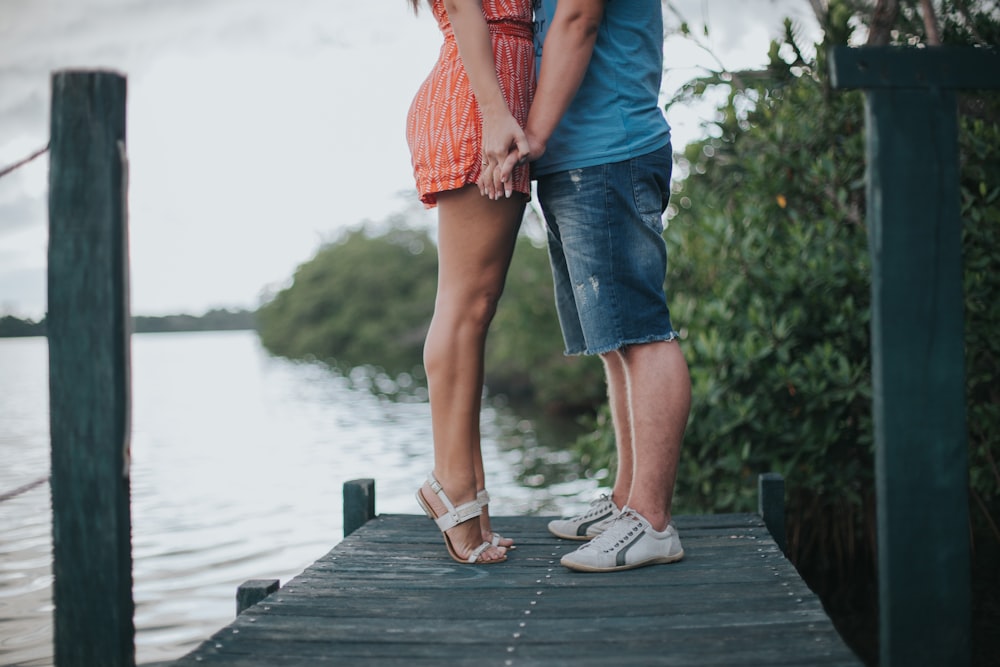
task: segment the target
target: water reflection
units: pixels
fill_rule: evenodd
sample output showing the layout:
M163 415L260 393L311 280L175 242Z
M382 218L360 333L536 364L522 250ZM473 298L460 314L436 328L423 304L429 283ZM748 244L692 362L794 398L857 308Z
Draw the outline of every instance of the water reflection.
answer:
M317 364L295 363L268 356L250 331L181 334L145 334L133 336L133 433L132 508L136 641L139 664L167 660L183 654L233 617L236 586L250 578L278 578L284 583L342 539L342 484L350 478L375 477L378 513L417 513L411 495L432 464L429 409L418 377L390 378L363 368L341 376ZM51 529L48 485L44 484L0 503L0 664L42 667L51 664ZM579 477L570 456L559 450L572 437L543 421L516 414L500 401L488 401L482 428L493 514L555 514L584 507L597 484ZM47 350L44 339L0 339L0 494L48 474Z

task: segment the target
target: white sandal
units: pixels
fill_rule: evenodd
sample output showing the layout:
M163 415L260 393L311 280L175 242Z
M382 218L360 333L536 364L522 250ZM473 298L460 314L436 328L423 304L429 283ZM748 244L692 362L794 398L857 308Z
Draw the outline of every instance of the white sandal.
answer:
M477 499L455 507L432 472L428 477L427 484L446 507L447 512L440 516L435 516L434 512L423 496L421 487L416 494L417 501L428 517L435 521L443 536L449 554L455 561L465 564L491 564L506 561L506 555L498 559L478 561L484 551L492 546L497 546L494 542L485 541L475 549L471 553L467 558L461 558L455 550L446 531L458 525L481 515L482 508Z
M477 497L476 501L481 509L485 509L491 500L486 488L477 492ZM513 539L511 538L506 538L499 533L494 531L491 531L492 538L490 542L493 547L501 547L500 542L505 539ZM511 545L502 547L510 550L517 549L513 542Z

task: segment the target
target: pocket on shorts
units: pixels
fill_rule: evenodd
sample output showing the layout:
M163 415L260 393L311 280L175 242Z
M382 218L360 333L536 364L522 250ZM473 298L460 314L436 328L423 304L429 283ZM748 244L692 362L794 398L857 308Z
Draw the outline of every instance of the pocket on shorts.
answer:
M669 143L668 146L632 160L632 184L636 208L645 224L659 233L663 232L662 215L669 203L671 170L672 166L671 149Z

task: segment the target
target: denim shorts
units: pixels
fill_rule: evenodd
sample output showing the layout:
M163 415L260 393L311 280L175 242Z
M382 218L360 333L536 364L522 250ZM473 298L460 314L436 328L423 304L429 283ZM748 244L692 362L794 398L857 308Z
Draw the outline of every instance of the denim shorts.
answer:
M538 178L537 193L546 221L549 255L553 271L555 298L567 355L606 353L633 344L675 339L677 335L672 326L664 288L667 260L662 214L669 202L672 153L669 145L630 160L549 174Z

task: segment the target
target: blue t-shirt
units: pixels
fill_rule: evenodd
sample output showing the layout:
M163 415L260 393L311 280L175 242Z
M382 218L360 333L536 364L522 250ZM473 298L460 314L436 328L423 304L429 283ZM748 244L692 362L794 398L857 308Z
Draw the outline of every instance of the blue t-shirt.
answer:
M670 129L659 106L659 94L663 65L663 22L661 0L607 0L590 64L576 96L548 142L546 153L531 165L533 176L621 161L642 155L663 147L670 141ZM540 74L544 39L556 9L557 0L534 0L535 41L538 70Z

